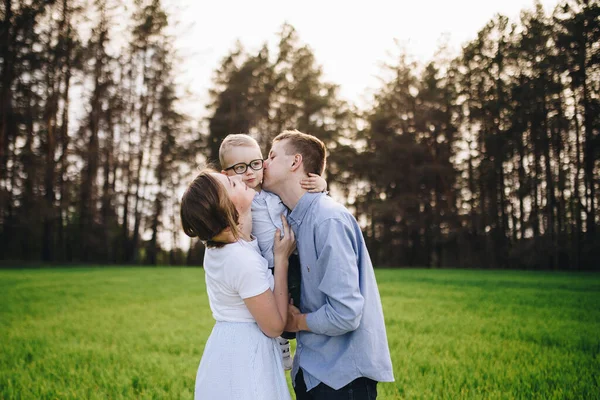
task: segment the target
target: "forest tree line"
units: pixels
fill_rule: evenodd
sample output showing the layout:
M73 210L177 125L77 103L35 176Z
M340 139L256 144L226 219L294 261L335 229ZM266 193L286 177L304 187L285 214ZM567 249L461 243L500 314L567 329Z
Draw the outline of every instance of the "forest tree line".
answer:
M198 122L180 111L186 95L177 84L177 53L170 29L173 19L160 0L133 0L126 23L118 2L67 0L3 0L0 13L0 260L63 263L201 265L202 243L192 242L191 250L180 248L179 193L200 163L217 162L220 142L229 133L248 133L257 139L266 155L272 138L284 129L295 129L321 137L330 152L325 176L335 197L346 203L360 222L375 266L395 266L566 269L600 269L599 203L600 193L600 1L563 0L548 14L536 3L515 22L497 14L454 57L442 52L428 63L418 64L402 53L382 71L382 83L362 109L341 99L338 86L326 80L314 53L290 24L283 24L277 35L277 45L249 52L239 43L224 57L214 74L207 119Z

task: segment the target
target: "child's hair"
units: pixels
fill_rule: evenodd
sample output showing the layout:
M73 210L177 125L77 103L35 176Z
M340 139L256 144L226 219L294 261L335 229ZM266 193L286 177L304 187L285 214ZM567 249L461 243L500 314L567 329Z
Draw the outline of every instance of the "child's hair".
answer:
M222 142L219 149L219 157L221 168L225 168L229 167L225 165L225 154L233 147L243 146L250 147L257 147L260 151L260 146L256 140L250 136L246 134L228 134Z
M289 140L285 150L286 155L297 153L301 154L303 158L304 169L306 173L313 173L321 176L325 168L326 158L326 148L323 142L315 136L303 133L297 130L285 130L273 139L273 143L285 140Z
M187 188L182 198L180 215L184 232L191 237L197 237L205 243L207 247L221 247L226 244L211 240L224 229L230 227L235 239L240 237L238 226L239 215L224 186L210 174L217 172L212 169L206 168L200 172Z

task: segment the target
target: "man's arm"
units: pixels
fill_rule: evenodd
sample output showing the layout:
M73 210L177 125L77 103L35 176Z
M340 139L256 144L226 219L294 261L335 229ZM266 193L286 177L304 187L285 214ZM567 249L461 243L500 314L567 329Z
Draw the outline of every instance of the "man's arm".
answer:
M288 323L285 330L289 328L293 331L304 330L329 336L341 335L357 329L361 321L364 299L360 291L359 280L359 274L355 250L357 243L353 227L340 219L332 218L321 223L315 230L315 240L317 248L317 269L325 271L318 289L326 295L326 304L314 312L306 314L300 314L295 307L290 307L288 311Z

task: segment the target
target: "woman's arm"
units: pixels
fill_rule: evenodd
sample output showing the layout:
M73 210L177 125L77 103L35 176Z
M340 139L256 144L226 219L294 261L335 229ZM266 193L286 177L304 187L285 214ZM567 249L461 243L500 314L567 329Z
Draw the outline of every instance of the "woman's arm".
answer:
M265 335L272 337L277 337L281 335L286 324L287 318L287 310L289 297L287 283L288 259L295 248L295 243L294 234L287 223L286 219L282 215L282 221L284 234L283 238L279 229L276 230L274 242L274 277L275 283L273 291L268 290L259 295L244 299L244 301L248 309Z

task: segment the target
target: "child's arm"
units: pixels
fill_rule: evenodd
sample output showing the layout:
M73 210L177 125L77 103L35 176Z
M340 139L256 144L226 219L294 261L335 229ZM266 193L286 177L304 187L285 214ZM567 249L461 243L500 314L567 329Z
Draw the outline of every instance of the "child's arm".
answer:
M302 188L306 190L311 193L325 192L327 188L327 183L320 175L309 173L309 177L302 179L300 183Z

